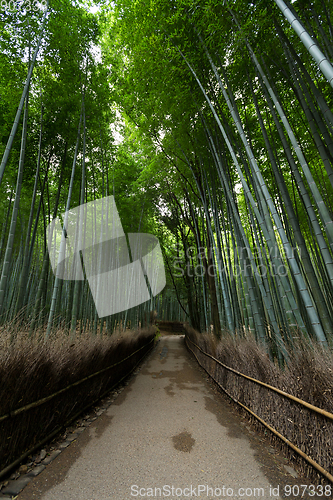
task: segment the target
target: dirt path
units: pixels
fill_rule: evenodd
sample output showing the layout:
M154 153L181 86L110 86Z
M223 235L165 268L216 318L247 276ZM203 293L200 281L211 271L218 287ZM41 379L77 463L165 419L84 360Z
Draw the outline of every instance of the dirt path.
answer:
M178 336L163 336L141 370L105 412L96 420L38 476L19 495L17 500L129 500L133 498L168 498L172 500L190 498L258 498L274 500L281 497L285 485L301 484L285 471L283 459L271 448L245 426L244 422L230 407L224 398L209 383L206 376L186 350L183 338Z

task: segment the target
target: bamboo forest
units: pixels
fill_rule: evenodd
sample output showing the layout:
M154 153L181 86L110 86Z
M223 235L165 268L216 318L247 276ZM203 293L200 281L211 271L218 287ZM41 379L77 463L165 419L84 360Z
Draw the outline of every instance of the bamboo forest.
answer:
M1 356L30 344L33 355L55 340L73 345L88 338L107 344L115 333L147 330L163 321L181 323L212 343L250 339L281 374L293 366L293 353L310 348L332 366L333 330L333 3L327 0L125 0L91 2L87 0L1 0L0 5L0 223L0 304ZM53 271L48 244L49 227L55 219L62 221L75 207L113 198L125 234L146 233L158 240L165 273L165 287L158 293L147 296L132 307L102 316L98 313L89 279L62 279ZM6 458L5 465L17 458L19 452ZM333 388L331 368L325 372ZM11 411L6 403L0 414ZM20 454L31 445L21 445ZM35 393L31 400L46 396ZM11 405L20 407L19 398Z
M280 358L297 335L331 346L333 327L333 198L332 29L329 3L285 2L169 2L118 2L102 5L94 15L85 5L57 1L46 4L4 3L1 13L1 217L2 221L0 303L2 324L26 325L32 337L38 327L59 326L73 332L78 328L111 332L115 322L143 322L144 310L156 309L162 317L189 321L198 332L212 328L217 337L226 329L242 336L249 329ZM99 320L86 282L61 280L56 290L47 250L47 224L66 209L113 193L125 232L146 231L158 236L166 265L167 285L161 295L135 309Z

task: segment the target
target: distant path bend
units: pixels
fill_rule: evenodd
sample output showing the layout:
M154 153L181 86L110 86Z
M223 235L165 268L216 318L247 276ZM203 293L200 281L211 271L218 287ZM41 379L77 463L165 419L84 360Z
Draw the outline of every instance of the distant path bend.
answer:
M17 500L130 500L136 498L172 499L199 498L205 499L226 498L275 500L280 497L285 484L301 484L302 480L297 480L285 472L283 458L245 427L244 422L230 407L223 396L217 393L186 349L183 336L163 336L142 367L107 410L96 420L38 476L20 493ZM280 495L273 489L280 485Z

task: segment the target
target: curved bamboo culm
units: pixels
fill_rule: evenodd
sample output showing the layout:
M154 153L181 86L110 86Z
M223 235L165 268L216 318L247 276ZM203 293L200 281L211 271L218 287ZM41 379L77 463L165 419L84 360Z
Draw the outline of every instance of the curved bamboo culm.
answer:
M317 339L325 345L327 344L327 339L310 294L300 270L297 260L294 257L291 246L286 234L286 231L267 188L265 181L254 157L254 161L253 165L255 174L261 187L279 234L292 272L300 293L306 306L307 315ZM245 37L245 43L248 49L254 64L274 104L287 132L304 173L307 178L310 187L314 189L312 193L317 203L318 208L323 210L322 216L325 223L325 227L329 230L328 236L333 236L332 230L329 224L332 222L329 216L325 205L322 200L321 196L317 187L313 185L312 176L305 159L283 110L250 44ZM241 33L242 29L235 15L231 9L228 10Z
M236 399L224 389L222 385L202 366L193 350L187 345L187 341L191 342L196 347L204 354L212 359L225 368L241 376L257 383L277 392L286 397L293 400L333 420L333 414L332 414L303 401L275 388L243 374L225 365L215 358L201 349L197 344L196 344L186 337L186 344L188 348L194 356L199 364L221 389L226 395L257 419L262 424L274 434L278 437L297 453L319 472L328 480L333 483L333 476L327 471L281 434L262 419L250 409Z
M285 250L285 255L295 280L298 286L299 292L306 305L307 314L318 341L326 345L327 339L308 290L297 261L295 258L283 224L270 195L264 179L252 152L249 152L249 147L242 129L231 105L230 110L235 122L236 126L238 125L240 134L246 145L245 146L252 164L254 174L265 198ZM199 78L189 62L180 49L176 46L177 50L188 67L202 92L221 132L234 163L245 191L250 193L239 165L236 155L218 115ZM254 276L258 283L267 312L270 316L270 321L275 331L278 339L280 337L279 330L274 313L269 303L266 291L260 277L257 272L254 272ZM222 83L217 75L218 80L223 94L226 94ZM281 348L283 348L283 340L280 339ZM231 10L230 12L237 23L237 21ZM255 56L250 46L251 54ZM240 224L240 231L244 231ZM246 248L251 248L247 243ZM263 338L266 336L263 331ZM251 259L254 263L253 255ZM255 271L256 266L252 267ZM249 252L250 257L252 252Z

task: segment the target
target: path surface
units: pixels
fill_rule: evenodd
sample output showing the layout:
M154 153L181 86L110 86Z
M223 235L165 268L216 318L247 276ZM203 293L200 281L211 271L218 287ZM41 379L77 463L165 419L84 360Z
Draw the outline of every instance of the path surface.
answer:
M283 466L272 449L247 429L241 419L215 389L211 387L206 376L185 348L183 336L167 336L162 338L139 372L106 411L96 420L36 478L18 495L18 500L129 500L135 498L168 498L172 500L190 498L260 498L270 500L280 498L275 489L280 484L280 495L284 484L295 484L295 480L283 471Z

